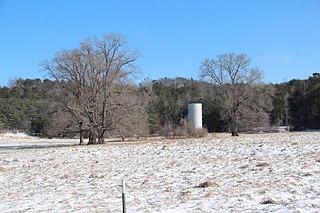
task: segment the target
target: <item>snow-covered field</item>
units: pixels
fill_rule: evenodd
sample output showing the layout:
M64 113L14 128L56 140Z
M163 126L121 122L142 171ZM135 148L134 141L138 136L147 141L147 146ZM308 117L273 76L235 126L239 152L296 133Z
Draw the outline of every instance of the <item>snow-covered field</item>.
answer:
M282 133L251 135L242 135L236 138L232 138L225 134L219 134L203 139L160 140L129 144L121 144L117 143L93 146L60 146L78 144L77 140L34 139L30 137L0 136L0 185L0 212L121 212L121 179L125 180L127 184L127 212L315 212L320 212L320 132L299 132L295 133ZM49 145L56 145L60 147L40 148ZM18 149L20 146L27 149ZM35 146L39 148L29 149Z

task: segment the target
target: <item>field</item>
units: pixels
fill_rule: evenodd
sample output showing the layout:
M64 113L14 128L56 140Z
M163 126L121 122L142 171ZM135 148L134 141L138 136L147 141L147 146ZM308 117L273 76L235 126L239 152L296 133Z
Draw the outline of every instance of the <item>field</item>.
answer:
M226 134L213 134L206 138L200 139L181 139L173 140L161 139L149 141L130 143L111 143L106 145L88 146L76 146L77 140L40 139L29 137L13 135L0 135L0 212L121 212L121 179L126 181L127 212L309 212L320 212L320 132L297 132L295 133L249 134L234 138Z

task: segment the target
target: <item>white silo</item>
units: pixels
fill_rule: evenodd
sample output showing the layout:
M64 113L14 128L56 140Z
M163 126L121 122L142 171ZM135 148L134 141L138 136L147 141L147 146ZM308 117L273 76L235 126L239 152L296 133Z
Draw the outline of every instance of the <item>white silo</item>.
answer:
M196 129L201 129L202 127L202 104L200 103L191 103L189 104L188 105L188 119L191 125Z

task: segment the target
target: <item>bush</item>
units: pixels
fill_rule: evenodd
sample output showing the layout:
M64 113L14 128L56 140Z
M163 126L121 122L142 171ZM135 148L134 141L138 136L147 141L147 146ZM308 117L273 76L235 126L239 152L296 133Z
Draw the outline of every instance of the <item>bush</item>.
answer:
M175 128L172 127L172 125L167 125L162 129L161 134L161 135L166 137L169 138L197 138L206 137L208 134L208 132L206 128L198 129L193 128L192 125L185 120L182 120L181 122L181 126L179 126Z
M180 127L178 127L173 130L173 135L176 137L180 138L180 137L184 138L189 137L188 129Z
M175 138L174 132L175 128L173 128L173 126L169 123L167 124L165 124L161 129L160 128L159 135L163 136L167 138Z
M197 138L206 137L208 134L208 132L206 128L199 129L191 128L190 128L188 132L188 136L191 138Z

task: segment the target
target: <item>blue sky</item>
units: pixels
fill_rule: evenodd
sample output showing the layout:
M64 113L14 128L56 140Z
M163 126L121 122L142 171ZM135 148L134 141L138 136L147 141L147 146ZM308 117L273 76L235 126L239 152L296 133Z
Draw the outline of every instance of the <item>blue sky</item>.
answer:
M140 79L146 78L157 79L163 77L182 77L198 79L200 62L206 58L212 58L220 54L231 52L247 54L252 60L252 66L261 69L264 73L264 81L276 83L287 81L293 79L306 79L314 72L320 72L320 0L156 0L27 0L0 0L0 86L5 86L8 82L16 77L27 78L47 78L46 73L41 71L40 63L46 59L51 59L59 50L76 48L82 40L94 35L101 36L110 32L119 32L127 37L130 47L139 49L143 55L137 62L142 71Z

